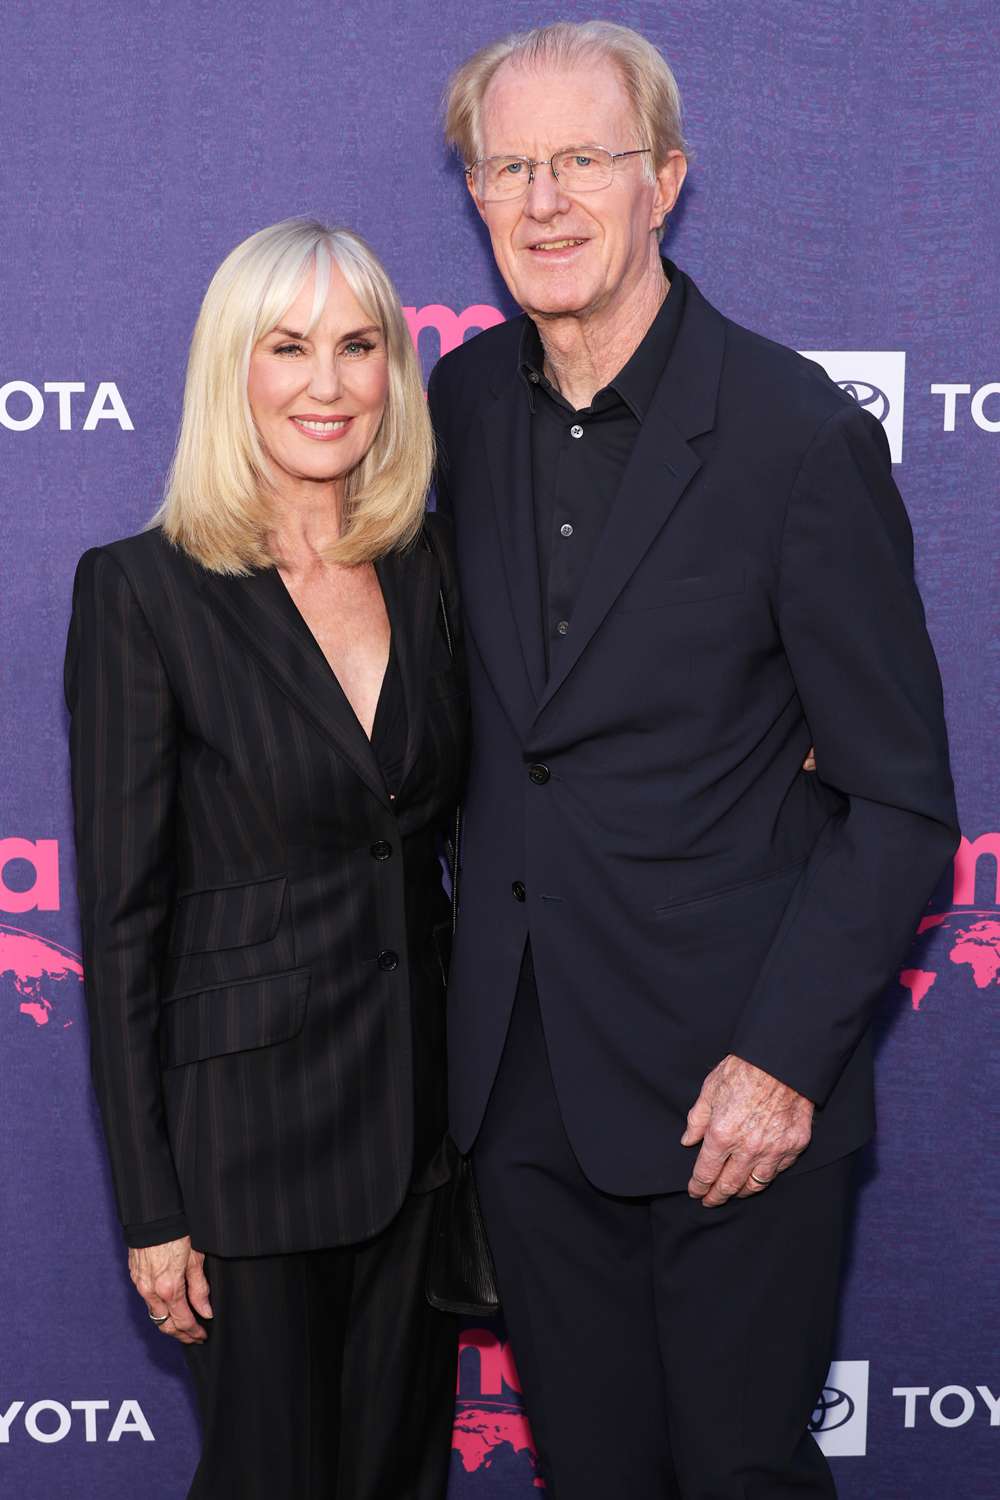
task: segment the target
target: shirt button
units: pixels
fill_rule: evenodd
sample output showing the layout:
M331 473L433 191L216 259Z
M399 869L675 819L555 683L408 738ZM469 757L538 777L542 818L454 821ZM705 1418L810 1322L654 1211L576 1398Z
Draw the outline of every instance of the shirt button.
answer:
M569 523L564 523L560 528L560 533L563 537L567 538L573 535L574 529L573 525Z
M564 637L568 632L570 627L568 621L562 620L564 621L559 621L556 627L557 633Z
M550 778L550 773L549 769L546 765L539 763L529 765L528 770L529 778L533 784L542 785L548 782Z
M524 883L519 880L515 880L512 884L512 895L517 902L523 903L526 898L526 889Z
M396 969L399 964L399 958L397 953L392 950L383 950L378 954L377 961L379 969L385 972L390 972Z
M584 430L582 426L577 423L570 428L571 436L575 439L582 438Z
M386 860L391 856L393 851L391 843L385 840L378 840L370 846L370 855L377 861L381 862Z

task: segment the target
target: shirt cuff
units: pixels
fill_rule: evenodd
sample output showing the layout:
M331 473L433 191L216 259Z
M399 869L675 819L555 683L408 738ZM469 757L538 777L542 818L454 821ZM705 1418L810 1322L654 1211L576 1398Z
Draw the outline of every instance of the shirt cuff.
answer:
M181 1238L189 1234L188 1222L184 1213L177 1213L157 1220L125 1225L123 1229L126 1244L131 1248L147 1248Z

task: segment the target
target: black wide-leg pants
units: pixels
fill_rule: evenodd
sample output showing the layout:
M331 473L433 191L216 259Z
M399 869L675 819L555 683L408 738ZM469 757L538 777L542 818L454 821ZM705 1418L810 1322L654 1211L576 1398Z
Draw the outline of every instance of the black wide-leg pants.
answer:
M495 1261L504 1314L549 1495L559 1500L826 1500L836 1494L828 1464L806 1428L830 1360L844 1232L852 1194L853 1157L775 1183L755 1197L707 1210L684 1192L643 1199L617 1198L598 1191L583 1175L565 1133L550 1072L529 954L525 962L502 1062L474 1153L476 1179Z
M409 1196L388 1229L359 1246L239 1259L206 1256L213 1312L207 1343L185 1347L202 1420L204 1450L187 1500L444 1500L450 1459L457 1361L457 1321L430 1307L425 1298L425 1275L435 1192Z

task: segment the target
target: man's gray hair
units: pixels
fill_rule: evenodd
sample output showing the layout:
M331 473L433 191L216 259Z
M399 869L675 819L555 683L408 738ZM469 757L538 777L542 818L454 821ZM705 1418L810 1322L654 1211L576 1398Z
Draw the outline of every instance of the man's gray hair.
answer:
M685 151L680 94L673 73L659 50L636 30L606 21L594 20L580 23L562 22L511 35L485 46L457 69L450 79L445 96L445 135L467 167L483 155L482 107L487 88L501 66L509 61L519 66L571 67L603 59L612 62L618 69L635 111L640 146L649 147L648 174L663 166L672 150Z

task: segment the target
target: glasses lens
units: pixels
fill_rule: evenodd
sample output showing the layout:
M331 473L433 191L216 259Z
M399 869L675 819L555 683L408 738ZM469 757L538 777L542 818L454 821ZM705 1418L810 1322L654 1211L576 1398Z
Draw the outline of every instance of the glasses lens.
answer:
M570 149L560 153L554 158L553 166L560 182L569 191L582 192L604 188L611 182L613 173L613 162L611 154L603 148Z
M528 185L529 173L529 164L524 158L512 156L489 157L477 164L474 173L474 183L477 193L483 200L491 200L516 197L524 193Z

